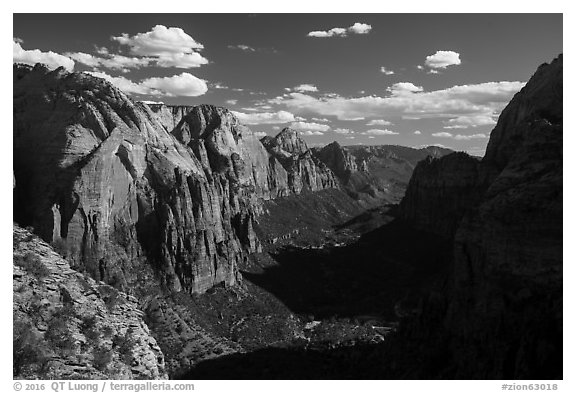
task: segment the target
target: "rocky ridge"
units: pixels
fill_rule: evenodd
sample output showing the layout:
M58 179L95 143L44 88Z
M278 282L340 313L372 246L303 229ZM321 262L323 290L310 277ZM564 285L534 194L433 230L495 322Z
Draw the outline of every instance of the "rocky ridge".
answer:
M47 244L24 229L14 225L13 235L14 255L13 275L14 361L14 377L18 379L167 379L164 355L143 320L143 313L138 308L137 299L71 269L68 263Z
M562 378L562 104L563 61L561 54L557 59L540 67L525 86L505 108L492 132L485 157L476 165L469 157L452 155L422 163L411 182L400 209L401 215L422 228L453 238L455 243L453 269L449 289L428 299L428 308L412 327L412 334L429 337L439 347L431 351L449 353L452 368L439 371L445 376L460 378L540 378L549 379ZM436 325L430 322L442 325L440 338L432 332Z

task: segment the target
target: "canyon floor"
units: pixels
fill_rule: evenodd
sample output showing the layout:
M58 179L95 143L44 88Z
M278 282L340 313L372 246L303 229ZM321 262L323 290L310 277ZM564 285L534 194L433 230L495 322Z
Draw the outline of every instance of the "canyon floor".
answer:
M217 288L195 298L190 306L200 317L203 327L215 334L239 343L246 351L204 361L195 365L190 372L178 377L189 379L264 379L323 378L330 379L383 377L387 341L393 340L400 319L419 312L419 298L447 272L451 243L438 237L409 228L394 217L395 204L382 207L370 209L351 219L329 226L317 217L304 224L291 235L265 246L264 252L253 255L241 268L243 286L233 289ZM263 219L259 223L272 231L270 223ZM419 247L409 246L417 239ZM286 204L298 204L300 201L287 201Z

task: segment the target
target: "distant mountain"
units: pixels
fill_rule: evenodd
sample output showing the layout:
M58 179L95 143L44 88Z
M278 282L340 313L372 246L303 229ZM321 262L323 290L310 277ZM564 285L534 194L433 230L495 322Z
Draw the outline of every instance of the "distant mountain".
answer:
M418 162L428 157L440 157L453 151L448 149L432 146L420 149L391 145L369 146L356 145L352 146L341 146L337 141L326 146L314 149L315 155L328 165L338 176L346 190L355 198L373 205L383 203L398 203L403 196L413 171Z

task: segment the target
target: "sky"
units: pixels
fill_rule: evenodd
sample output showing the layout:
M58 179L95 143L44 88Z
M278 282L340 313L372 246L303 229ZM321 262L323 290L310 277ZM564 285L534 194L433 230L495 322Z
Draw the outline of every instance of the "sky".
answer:
M415 147L438 145L482 156L499 113L542 63L549 62L562 51L562 14L130 14L13 14L13 61L31 64L42 62L53 68L63 66L71 71L83 71L108 80L136 100L184 105L211 104L227 107L259 136L274 135L287 126L299 129L309 145L323 145L335 140L344 145L361 144L391 144Z

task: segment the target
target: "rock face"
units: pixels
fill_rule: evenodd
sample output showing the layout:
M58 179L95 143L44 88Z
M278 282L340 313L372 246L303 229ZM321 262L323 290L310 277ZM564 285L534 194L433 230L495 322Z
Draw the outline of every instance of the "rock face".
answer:
M455 231L454 264L451 290L445 293L444 307L434 301L422 318L437 316L445 334L442 344L444 352L451 353L453 369L445 372L450 376L458 378L520 378L545 379L562 378L562 104L562 55L549 64L542 65L528 83L513 99L502 113L492 133L485 156L475 169L470 159L449 156L423 164L413 180L402 204L404 215L431 231L439 224L432 219L439 213L430 213L430 207L454 216L440 221L441 232L447 234ZM449 178L459 186L452 190L445 185ZM424 201L426 190L436 202ZM462 195L461 202L450 192ZM470 190L476 190L477 196L472 196ZM421 323L419 331L426 330ZM438 185L436 191L432 190L434 184Z
M342 146L335 142L320 148L313 149L315 155L335 173L346 191L354 198L370 205L378 205L384 203L396 203L400 201L408 184L411 175L418 162L430 156L439 157L451 153L451 150L431 146L423 149L415 149L407 147L389 145L377 146Z
M143 320L143 313L138 310L135 298L96 281L71 269L67 261L55 252L44 242L24 229L14 226L13 233L13 259L14 375L15 379L167 379L164 356Z
M300 135L298 131L288 128L284 128L279 134L274 137L264 137L261 141L268 151L270 155L270 162L271 172L278 171L279 167L278 163L283 167L287 174L288 191L297 195L304 190L316 191L329 188L339 188L339 182L331 169L314 155ZM279 178L283 181L283 174Z
M462 152L450 154L441 158L433 158L429 156L417 164L399 209L401 217L412 224L415 228L426 230L447 237L452 237L457 229L464 214L477 204L478 194L477 189L479 160Z
M60 68L52 72L39 65L33 68L14 66L14 163L16 184L14 213L17 221L33 227L46 241L63 243L67 257L73 267L121 288L133 287L150 265L167 288L200 293L218 283L233 285L237 279L237 262L250 252L258 249L259 245L252 230L253 200L244 198L250 187L262 187L261 196L269 197L270 192L265 185L268 174L251 165L261 163L267 169L268 160L265 150L246 128L241 137L226 130L206 132L206 144L182 144L161 125L146 105L132 102L128 97L105 81L82 73L69 73ZM254 148L259 147L260 156L247 158ZM174 133L184 139L183 127ZM240 148L234 138L243 139ZM205 160L202 154L212 157L213 161Z
M172 105L158 104L153 104L149 103L145 105L147 105L154 114L157 121L167 130L165 131L171 132L186 114L191 110L192 110L193 106Z

